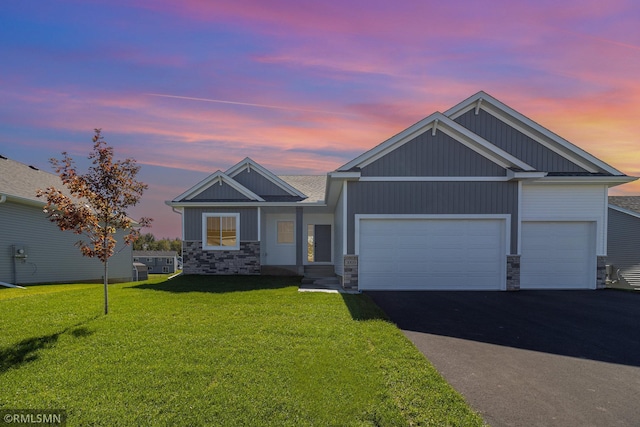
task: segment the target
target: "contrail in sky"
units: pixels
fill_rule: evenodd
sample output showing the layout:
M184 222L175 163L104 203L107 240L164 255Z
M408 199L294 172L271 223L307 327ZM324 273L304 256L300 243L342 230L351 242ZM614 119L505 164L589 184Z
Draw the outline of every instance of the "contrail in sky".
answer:
M148 93L144 95L159 97L171 98L204 102L238 105L262 108L295 111L314 113L318 113L336 115L352 116L353 114L330 111L306 109L271 105L259 104L222 100L201 98L172 95L151 93Z

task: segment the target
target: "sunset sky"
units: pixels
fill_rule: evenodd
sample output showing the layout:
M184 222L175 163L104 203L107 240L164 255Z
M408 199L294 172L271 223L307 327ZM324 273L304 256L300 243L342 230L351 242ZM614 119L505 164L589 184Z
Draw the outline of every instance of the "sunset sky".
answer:
M134 217L149 216L155 219L151 233L159 237L180 237L180 217L163 204L217 170L225 170L247 156L278 174L325 174L433 112L445 110L482 89L532 119L627 174L640 177L640 3L636 0L435 1L423 0L367 0L317 1L295 0L170 1L160 0L0 1L0 155L50 171L48 159L66 151L85 166L94 128L102 128L106 141L115 148L116 158L134 157L142 167L139 178L150 186L141 203L130 212ZM613 188L609 194L640 194L640 182Z

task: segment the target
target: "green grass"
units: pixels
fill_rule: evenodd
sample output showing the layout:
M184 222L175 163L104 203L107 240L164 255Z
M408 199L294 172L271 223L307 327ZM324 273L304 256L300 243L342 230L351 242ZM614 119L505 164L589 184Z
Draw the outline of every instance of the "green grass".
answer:
M69 426L129 426L133 425L190 426L387 426L422 425L481 426L482 421L413 346L366 296L297 292L298 279L266 277L211 277L183 276L167 281L165 277L155 277L146 282L110 285L110 315L102 315L102 286L90 284L32 286L27 289L0 289L0 409L66 409Z

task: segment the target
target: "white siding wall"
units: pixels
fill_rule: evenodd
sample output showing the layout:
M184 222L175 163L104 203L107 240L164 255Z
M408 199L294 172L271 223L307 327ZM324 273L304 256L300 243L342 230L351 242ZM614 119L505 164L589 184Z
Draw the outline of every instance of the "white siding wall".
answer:
M38 283L96 281L103 280L103 265L99 260L83 257L79 249L74 245L81 237L69 231L63 232L47 219L39 207L12 203L8 201L0 205L0 281L11 282L13 278L12 268L13 258L12 246L24 248L27 255L26 262L16 260L17 283ZM109 278L122 280L132 280L132 250L130 245L109 260ZM122 242L122 233L118 233L118 241ZM121 243L117 248L122 248Z
M596 247L597 255L606 255L607 186L601 185L582 185L528 184L522 186L521 213L521 221L543 220L580 221L596 221Z
M344 273L343 263L344 247L343 237L344 235L344 214L345 206L343 198L343 193L341 192L338 198L334 215L334 262L336 274L342 276Z

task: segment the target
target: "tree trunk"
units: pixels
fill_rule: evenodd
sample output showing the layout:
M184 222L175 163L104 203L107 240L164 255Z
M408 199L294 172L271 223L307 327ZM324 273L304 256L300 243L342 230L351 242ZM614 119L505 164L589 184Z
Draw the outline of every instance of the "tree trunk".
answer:
M108 275L107 277L108 269L108 261L103 261L104 267L104 314L107 315L108 313Z

